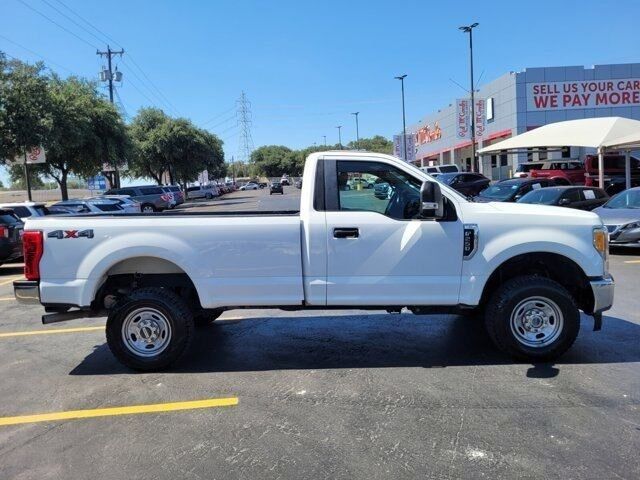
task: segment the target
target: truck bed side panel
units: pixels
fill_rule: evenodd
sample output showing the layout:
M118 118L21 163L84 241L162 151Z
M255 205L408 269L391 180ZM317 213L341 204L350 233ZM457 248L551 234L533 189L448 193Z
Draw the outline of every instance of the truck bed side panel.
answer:
M124 261L133 258L155 258L170 262L188 275L196 286L202 305L206 308L239 305L301 305L303 298L300 232L300 217L295 215L274 216L210 216L186 217L162 216L121 218L115 217L48 217L28 222L27 229L45 231L45 246L41 266L41 294L43 303L62 303L83 306L89 305L106 275ZM47 236L52 232L84 231L91 230L94 238L72 236L60 238Z

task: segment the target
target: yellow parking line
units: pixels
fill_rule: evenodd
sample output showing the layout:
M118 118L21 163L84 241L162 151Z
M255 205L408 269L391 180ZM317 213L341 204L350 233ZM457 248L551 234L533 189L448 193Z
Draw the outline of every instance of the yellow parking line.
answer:
M15 300L15 297L2 297L1 299L0 297L0 301L11 301Z
M233 406L237 405L239 401L237 397L229 397L227 398L215 398L202 400L129 406L56 412L50 413L8 417L0 417L0 426L12 425L29 423L59 421L64 420L135 414L164 412L207 408L229 406Z
M631 260L629 261L624 261L624 263L629 264L635 264L640 263L640 260Z
M24 278L23 276L16 276L4 281L0 282L0 286L9 285L7 284L13 283L13 281L21 279L25 279Z
M81 327L61 329L37 330L25 331L2 333L0 333L0 338L36 335L51 334L71 333L95 331L100 330L104 330L106 326L97 326L95 327Z

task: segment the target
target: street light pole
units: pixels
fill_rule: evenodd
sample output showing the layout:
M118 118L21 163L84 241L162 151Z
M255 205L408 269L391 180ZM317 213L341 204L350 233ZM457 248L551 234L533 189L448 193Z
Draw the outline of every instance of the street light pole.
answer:
M327 136L325 135L323 135L324 143L325 148L327 145Z
M475 107L474 95L475 91L474 81L473 58L473 29L480 25L476 22L470 25L458 27L460 30L469 34L470 65L470 85L471 107L471 125L472 147L472 159L471 170L475 173L476 155Z
M358 116L360 112L354 112L351 114L355 116L356 130L356 149L358 149L360 148L359 141L359 127Z
M339 143L339 149L342 150L341 135L341 130L342 126L341 125L336 127L338 129Z
M406 135L406 128L405 105L404 82L404 80L407 76L407 73L399 76L393 77L401 81L402 103L403 128L403 158L406 162L407 160Z

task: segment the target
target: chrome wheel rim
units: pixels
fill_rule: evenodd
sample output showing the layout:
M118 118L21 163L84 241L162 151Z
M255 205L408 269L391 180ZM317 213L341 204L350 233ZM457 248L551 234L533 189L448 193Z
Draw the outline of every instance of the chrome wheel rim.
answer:
M148 307L144 307L133 311L127 315L122 326L122 335L125 345L130 352L138 356L149 357L157 355L166 349L171 339L171 325L167 318L163 313L156 309Z
M510 321L511 331L518 342L528 347L537 348L541 348L549 345L555 341L559 336L563 329L564 320L562 312L556 303L549 299L544 297L530 297L521 301L513 310Z
M152 207L146 206L143 208L143 212L148 213L150 213L154 211Z

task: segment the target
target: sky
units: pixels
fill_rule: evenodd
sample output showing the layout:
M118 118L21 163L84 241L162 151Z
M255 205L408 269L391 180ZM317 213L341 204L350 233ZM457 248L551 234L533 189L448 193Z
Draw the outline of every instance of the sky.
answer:
M96 79L105 61L96 55L97 48L124 48L125 54L114 62L124 77L115 97L130 120L142 106L157 106L171 115L190 118L196 125L209 129L223 140L226 158L239 155L240 128L235 111L242 91L250 102L253 145L280 144L294 149L323 143L325 134L329 144L338 143L338 125L342 125L342 142L355 140L354 112L359 111L360 137L380 134L389 138L402 129L400 82L393 77L404 73L407 126L466 93L460 85L469 85L468 37L457 28L478 21L474 34L475 74L480 85L508 72L533 67L639 62L637 32L639 0L596 1L590 0L500 0L440 2L407 0L403 2L350 0L313 2L297 1L192 0L188 1L0 0L0 50L24 61L42 60L61 76L77 75Z

